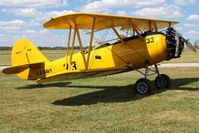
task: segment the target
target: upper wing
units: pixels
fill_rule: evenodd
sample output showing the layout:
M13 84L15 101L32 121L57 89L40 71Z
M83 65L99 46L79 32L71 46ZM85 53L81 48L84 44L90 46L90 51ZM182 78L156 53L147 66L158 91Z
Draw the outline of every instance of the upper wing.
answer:
M71 13L73 14L69 14L51 19L45 23L44 22L44 26L45 28L54 29L70 29L70 28L74 29L75 27L75 25L77 25L79 29L92 29L93 20L95 17L95 25L94 29L96 30L100 30L105 29L111 27L122 27L123 29L128 28L125 26L132 24L138 27L140 30L145 31L150 28L157 29L161 29L178 23L178 21L165 20L151 19L145 18L127 17L123 16L105 15L100 14L80 13Z

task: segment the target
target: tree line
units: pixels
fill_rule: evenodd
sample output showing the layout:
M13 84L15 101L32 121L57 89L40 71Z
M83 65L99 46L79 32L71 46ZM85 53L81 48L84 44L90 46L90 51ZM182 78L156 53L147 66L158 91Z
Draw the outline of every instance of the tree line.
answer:
M43 47L39 46L38 49L41 50L66 50L66 47L59 46L55 47ZM0 46L0 50L11 50L12 48L13 47L5 46ZM81 48L78 46L74 46L75 51L76 50L79 50Z

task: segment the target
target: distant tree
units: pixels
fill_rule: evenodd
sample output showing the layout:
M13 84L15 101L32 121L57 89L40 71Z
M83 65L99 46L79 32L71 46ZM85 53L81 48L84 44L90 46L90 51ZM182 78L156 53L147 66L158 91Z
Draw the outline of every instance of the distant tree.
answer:
M12 48L13 47L5 46L0 46L0 50L11 50Z

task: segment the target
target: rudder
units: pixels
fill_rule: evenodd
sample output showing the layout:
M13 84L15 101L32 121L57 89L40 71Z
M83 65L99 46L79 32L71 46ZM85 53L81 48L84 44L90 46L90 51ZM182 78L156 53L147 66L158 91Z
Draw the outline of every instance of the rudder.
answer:
M33 44L32 42L26 39L20 39L22 40L18 40L14 45L12 49L12 54L11 58L12 62L12 66L17 66L27 64L32 64L40 62L47 62L48 60Z
M37 70L41 70L44 69L46 61L47 62L49 62L49 60L36 48L32 42L24 38L24 39L19 40L13 45L12 52L11 56L12 66L21 66L28 65L29 67L23 71L19 73L17 73L17 77L18 76L23 79L34 80L38 78L40 78L36 75Z

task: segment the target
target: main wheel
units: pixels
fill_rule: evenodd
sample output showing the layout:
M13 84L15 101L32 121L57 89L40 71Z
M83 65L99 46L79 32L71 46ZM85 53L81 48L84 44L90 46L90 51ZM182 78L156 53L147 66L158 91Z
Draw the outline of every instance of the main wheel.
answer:
M145 78L142 78L138 80L137 81L135 85L135 88L137 93L143 95L149 93L150 93L151 89L151 84L149 80Z
M164 74L160 74L160 75L156 77L155 81L155 85L157 89L162 89L171 87L170 86L171 81L169 77L170 76L168 76Z

